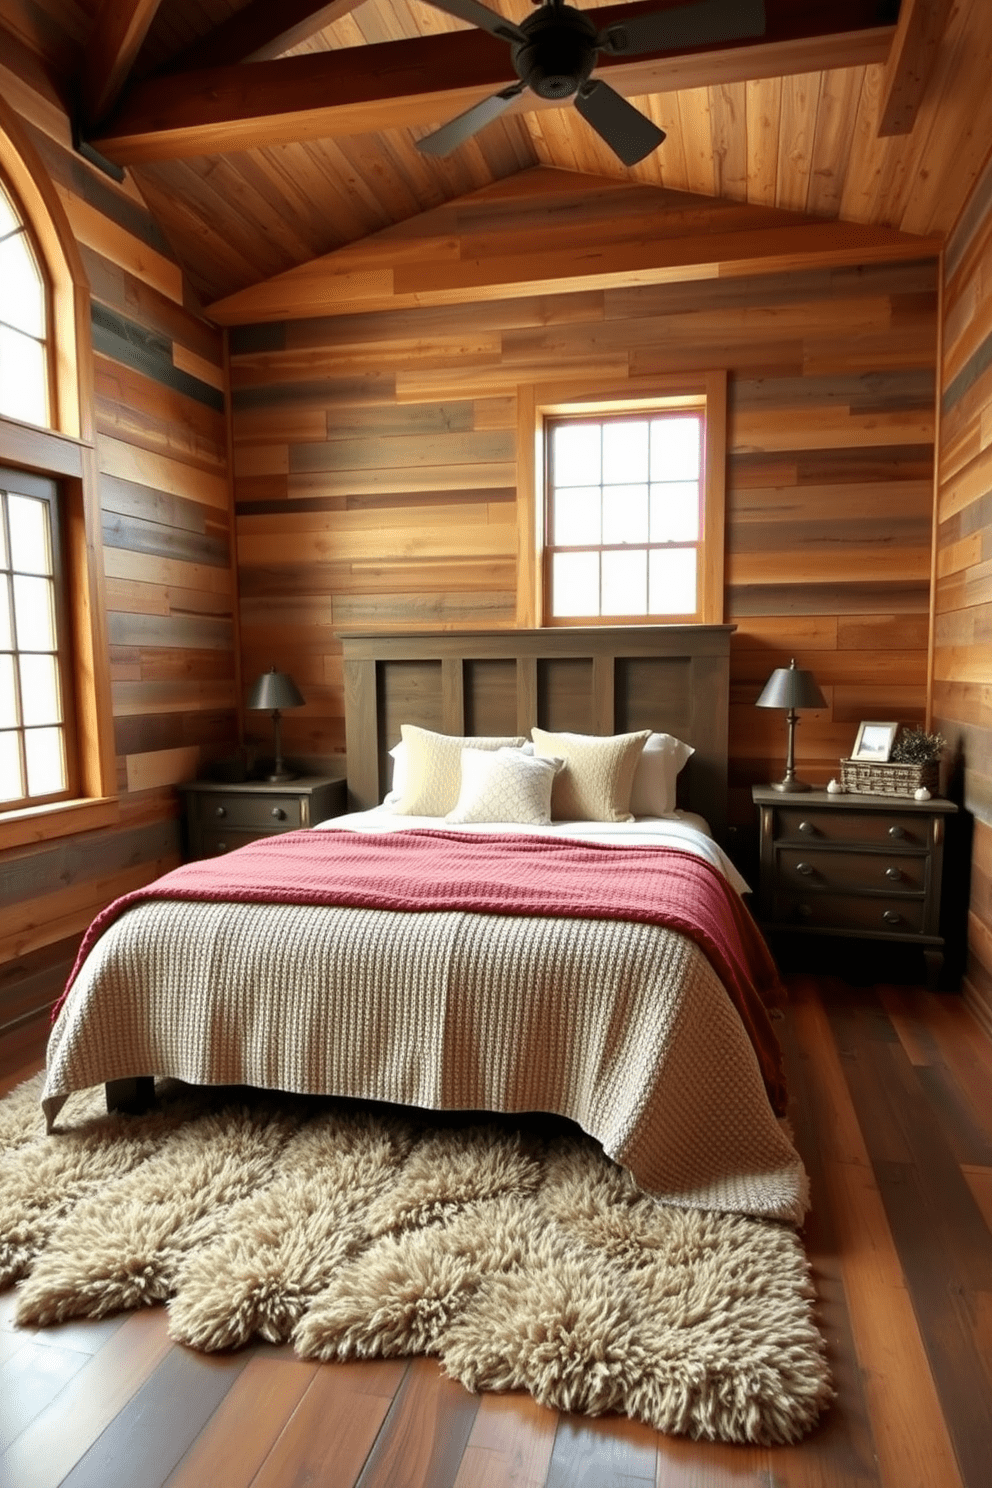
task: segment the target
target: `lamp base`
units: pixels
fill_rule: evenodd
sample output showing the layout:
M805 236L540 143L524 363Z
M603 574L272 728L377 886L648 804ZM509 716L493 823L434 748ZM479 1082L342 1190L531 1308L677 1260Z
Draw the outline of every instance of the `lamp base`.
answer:
M791 779L787 778L780 781L771 783L770 788L776 791L784 793L800 793L809 791L813 788L809 784L800 781L794 778Z
M276 769L262 777L267 783L278 783L290 781L299 778L297 772L284 769Z

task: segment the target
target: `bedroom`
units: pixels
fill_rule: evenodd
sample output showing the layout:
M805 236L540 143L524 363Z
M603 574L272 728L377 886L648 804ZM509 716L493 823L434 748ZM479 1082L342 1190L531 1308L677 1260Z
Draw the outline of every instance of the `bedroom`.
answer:
M108 902L179 862L181 821L176 786L238 751L241 720L256 755L270 749L270 719L241 709L252 680L277 659L307 697L282 723L286 753L314 770L343 774L345 726L339 631L526 628L537 623L533 545L517 559L532 468L520 430L529 389L553 383L603 396L722 369L728 374L725 620L732 623L729 819L744 856L757 827L750 787L782 773L783 716L752 706L772 670L797 654L831 705L803 716L797 733L801 774L824 785L865 717L927 721L946 735L962 775L954 787L972 825L968 951L961 998L987 1032L992 1026L992 923L988 719L988 396L985 266L989 253L989 24L982 4L906 4L897 49L893 22L867 25L868 6L844 6L845 38L806 35L773 43L786 60L653 85L669 137L657 156L628 172L555 109L500 121L462 156L429 165L415 151L405 116L386 130L249 150L235 128L217 153L135 163L120 185L73 153L65 97L83 76L114 89L109 62L135 42L92 31L96 5L4 0L0 54L4 131L30 157L92 293L92 373L79 353L99 462L79 480L103 514L86 524L87 560L102 577L103 614L88 615L87 824L71 834L4 823L0 917L0 1023L7 1070L39 1057L42 1029L88 922ZM957 1220L963 1304L947 1328L977 1372L931 1359L941 1406L957 1390L980 1443L990 1397L978 1354L987 1338L988 1275L966 1267L971 1193L988 1195L987 1159L973 1130L952 1149L970 1171L945 1198ZM914 1062L936 1091L951 1067L958 1115L979 1099L988 1058L956 1000L920 1034ZM142 55L147 68L183 51L233 7L162 4L107 7L150 27ZM447 31L447 19L382 3L338 20L315 49ZM904 1420L930 1418L896 1380L872 1402L866 1482L882 1481L872 1450L896 1470ZM773 1470L856 1482L869 1429L864 1420ZM768 1479L768 1462L694 1446L657 1468L660 1482L699 1470ZM927 88L909 106L909 133L879 136L881 102L922 57ZM848 1366L885 1377L891 1340L867 1308ZM278 305L295 287L278 275L334 254L303 286L304 303L330 296L307 320ZM909 1289L929 1348L941 1323L924 1271L892 1285ZM4 427L3 462L56 470L9 421ZM596 1441L643 1478L652 1448L619 1434ZM897 1164L907 1145L879 1106L870 1151ZM266 308L204 315L201 309L264 283ZM392 266L420 267L418 307L398 297ZM478 266L469 289L446 278L455 254ZM902 1278L884 1211L866 1210ZM147 1333L134 1344L151 1372L161 1342ZM568 1477L567 1441L560 1434L554 1472ZM428 1406L463 1420L458 1395ZM853 1305L866 1281L853 1273L842 1278ZM652 262L644 263L644 219L653 222ZM935 448L941 504L933 527ZM683 268L656 249L675 242ZM582 258L597 243L597 279ZM894 1301L891 1328L909 1325Z

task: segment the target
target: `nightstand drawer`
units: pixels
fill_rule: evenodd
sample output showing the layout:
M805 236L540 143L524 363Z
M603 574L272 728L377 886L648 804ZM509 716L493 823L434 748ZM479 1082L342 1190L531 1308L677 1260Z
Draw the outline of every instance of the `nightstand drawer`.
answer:
M197 802L197 815L203 829L229 829L240 828L281 831L301 827L301 797L291 795L279 796L271 794L241 794L232 792L221 795L205 794L199 796Z
M239 830L228 831L223 828L212 828L201 830L199 838L199 856L204 857L218 856L244 846L265 836L279 834Z
M899 895L908 893L923 894L926 885L927 859L923 854L872 851L808 849L780 846L777 850L777 882L781 888L799 893L805 892L804 887L847 893L871 890Z
M800 805L775 810L775 837L792 841L848 842L861 844L906 846L924 848L929 844L930 817L920 813L889 811L878 812L837 809L826 811L816 809L804 811Z
M922 898L890 898L883 896L859 896L824 893L794 894L782 891L774 894L774 919L777 924L832 931L887 934L902 938L923 933L925 902Z

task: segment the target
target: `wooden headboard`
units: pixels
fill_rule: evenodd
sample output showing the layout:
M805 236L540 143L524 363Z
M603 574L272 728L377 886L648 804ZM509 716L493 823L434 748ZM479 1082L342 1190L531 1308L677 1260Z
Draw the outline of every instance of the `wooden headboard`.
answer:
M673 734L695 747L695 753L679 778L679 806L702 813L719 839L726 828L730 625L597 627L462 633L352 634L343 636L349 807L356 811L380 803L391 781L389 749L398 741L402 722L453 735L528 735L532 726L604 735L648 728Z

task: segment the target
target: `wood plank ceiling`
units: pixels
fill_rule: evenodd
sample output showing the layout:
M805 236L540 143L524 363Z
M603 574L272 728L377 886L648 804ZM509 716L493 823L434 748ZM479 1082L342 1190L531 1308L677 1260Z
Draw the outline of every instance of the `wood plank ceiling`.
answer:
M537 107L533 94L445 160L418 152L415 139L512 79L508 46L419 0L335 0L319 7L316 0L247 0L105 0L90 7L59 0L0 0L0 17L19 38L42 50L24 17L41 9L75 25L77 88L89 105L88 135L103 154L126 165L206 303L538 165L925 234L947 234L987 156L992 134L992 5L983 0L858 0L766 0L768 31L758 42L641 59L612 59L597 70L668 132L664 145L635 168L625 169L571 107ZM490 6L518 21L531 11L529 0L489 0ZM635 10L664 9L672 0L635 0Z

